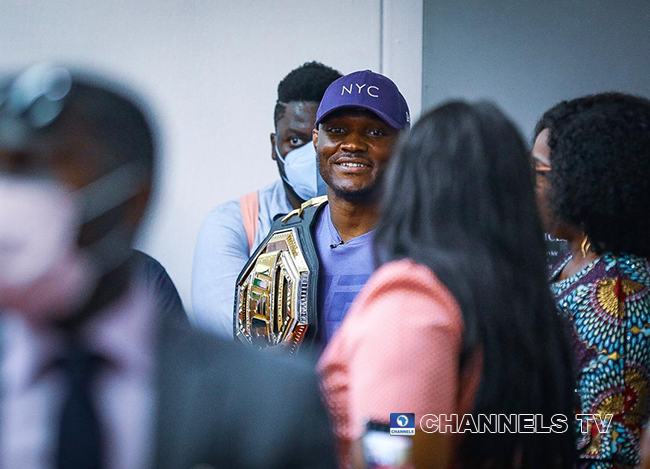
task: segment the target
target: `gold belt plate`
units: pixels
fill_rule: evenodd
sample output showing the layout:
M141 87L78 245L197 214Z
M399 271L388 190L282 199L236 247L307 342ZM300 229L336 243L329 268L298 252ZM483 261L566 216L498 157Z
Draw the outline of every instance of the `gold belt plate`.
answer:
M235 331L238 339L258 349L274 346L283 346L289 348L290 353L294 353L300 345L309 326L307 310L308 285L310 272L296 230L292 228L274 233L265 246L237 284L235 319Z

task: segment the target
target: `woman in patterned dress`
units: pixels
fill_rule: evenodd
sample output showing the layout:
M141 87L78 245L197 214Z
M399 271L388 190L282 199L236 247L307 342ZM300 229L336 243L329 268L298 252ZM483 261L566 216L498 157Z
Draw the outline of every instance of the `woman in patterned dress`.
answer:
M595 469L637 467L639 463L639 441L649 414L650 332L650 267L648 261L650 254L650 100L617 93L605 93L562 102L546 112L536 127L533 155L536 173L538 202L547 233L570 242L571 250L552 272L552 290L562 313L571 323L578 384L579 414L599 414L604 421L599 427L592 419L579 432L580 467ZM607 427L609 413L613 418Z

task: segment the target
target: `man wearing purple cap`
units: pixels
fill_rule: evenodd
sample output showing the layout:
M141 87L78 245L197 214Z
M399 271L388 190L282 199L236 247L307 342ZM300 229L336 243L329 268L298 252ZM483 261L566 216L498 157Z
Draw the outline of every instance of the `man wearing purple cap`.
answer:
M327 197L312 199L277 223L244 268L238 279L234 322L235 336L243 342L259 348L275 345L287 345L293 352L304 342L326 343L337 329L353 301L374 270L372 246L373 230L377 223L382 179L401 131L409 128L410 121L407 103L395 84L385 76L366 70L352 73L336 80L328 87L318 108L313 136L320 173L327 185ZM296 238L287 245L299 244L299 250L282 248L283 236ZM293 256L300 275L291 276L292 267L286 256ZM273 285L277 278L290 278L284 285ZM288 289L283 296L278 293ZM309 265L301 271L301 265ZM285 272L284 277L276 272Z
M357 294L366 282L374 269L374 262L371 244L375 225L378 219L378 208L381 182L400 132L410 126L409 110L406 101L394 83L386 77L367 70L353 73L338 79L329 86L318 109L313 139L317 152L320 172L328 187L328 204L323 208L315 226L315 244L320 262L318 302L320 337L327 342L338 327Z

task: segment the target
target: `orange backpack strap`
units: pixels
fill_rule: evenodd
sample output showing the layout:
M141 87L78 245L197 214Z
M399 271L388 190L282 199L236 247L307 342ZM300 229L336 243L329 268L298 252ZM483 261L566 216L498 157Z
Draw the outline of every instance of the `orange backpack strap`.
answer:
M253 249L253 245L259 224L259 199L258 192L254 191L240 198L240 202L241 212L244 225L247 236L249 248L249 252Z

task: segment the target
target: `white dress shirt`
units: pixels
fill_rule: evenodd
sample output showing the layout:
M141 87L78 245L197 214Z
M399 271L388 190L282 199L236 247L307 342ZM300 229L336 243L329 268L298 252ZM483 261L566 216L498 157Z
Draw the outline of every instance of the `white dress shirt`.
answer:
M139 286L130 289L123 297L90 319L81 329L80 336L85 346L108 361L108 365L99 370L95 383L96 406L106 446L105 468L110 469L140 469L152 466L154 415L156 398L154 384L156 317L152 300L145 287ZM17 314L4 313L0 327L1 338L0 347L0 467L10 469L45 469L54 467L59 425L67 383L62 371L51 365L65 354L65 339L61 331L51 327L37 327L27 323Z

